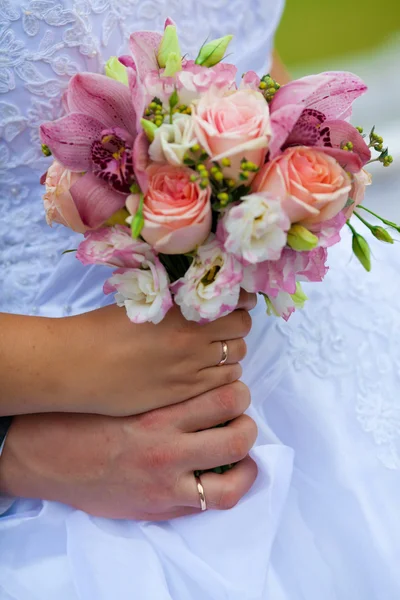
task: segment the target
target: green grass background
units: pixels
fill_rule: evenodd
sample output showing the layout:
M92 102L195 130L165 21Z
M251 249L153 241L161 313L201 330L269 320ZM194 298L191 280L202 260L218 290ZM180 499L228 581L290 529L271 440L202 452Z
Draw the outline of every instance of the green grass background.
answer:
M277 34L276 45L284 62L291 68L325 59L329 62L337 57L366 52L385 43L391 36L400 31L400 0L286 0L286 8Z

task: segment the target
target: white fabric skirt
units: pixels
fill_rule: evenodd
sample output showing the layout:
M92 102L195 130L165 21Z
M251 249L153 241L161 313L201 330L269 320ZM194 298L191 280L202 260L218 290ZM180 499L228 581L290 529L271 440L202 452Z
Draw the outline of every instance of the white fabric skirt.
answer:
M254 312L253 329L248 339L249 351L244 367L244 381L251 387L252 405L248 412L259 425L259 437L252 454L259 466L259 476L252 490L234 509L226 512L209 512L164 523L114 521L95 518L61 504L20 499L0 521L0 600L400 600L400 522L398 509L400 496L400 251L372 242L374 259L372 274L365 274L351 255L348 235L331 253L331 269L324 283L307 285L308 307L292 316L288 324L266 316L261 302ZM77 313L105 302L100 293L104 274L101 269L85 270L68 255L39 299L42 314L61 316L61 307L70 304Z

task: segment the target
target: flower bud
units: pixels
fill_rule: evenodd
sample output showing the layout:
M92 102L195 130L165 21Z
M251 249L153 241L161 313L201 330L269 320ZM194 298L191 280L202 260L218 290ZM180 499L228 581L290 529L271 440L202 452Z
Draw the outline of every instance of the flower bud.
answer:
M167 64L168 58L170 54L174 54L180 57L181 53L179 43L176 26L172 25L168 25L165 29L163 37L158 51L157 58L158 64L160 68L165 68Z
M153 142L155 137L155 132L156 132L158 128L156 124L146 119L141 119L141 124L149 142Z
M296 224L291 226L288 233L287 242L292 249L296 251L310 251L318 245L318 237L316 236L303 226L298 224Z
M394 241L392 237L387 230L380 226L372 226L370 230L376 239L380 240L380 241L392 244L394 243Z
M303 308L305 303L308 299L308 298L305 294L301 286L300 282L296 282L296 291L293 295L292 293L291 296L296 308L301 309Z
M198 66L199 65L207 67L211 67L219 63L223 59L228 46L233 37L232 35L228 35L209 42L202 46L198 55L195 62Z
M127 71L126 67L122 64L116 56L113 56L106 62L105 67L105 72L106 76L122 83L128 87L128 78Z
M164 77L172 77L178 72L182 70L182 60L180 54L174 53L176 52L171 52L168 56L166 61L166 65L164 71L162 75Z
M123 225L125 226L127 221L126 221L129 216L129 213L126 208L121 208L112 215L104 224L104 226L109 227L111 227L117 225Z
M364 237L359 234L355 231L353 231L352 246L353 252L360 262L367 272L371 271L371 266L370 249L368 244Z

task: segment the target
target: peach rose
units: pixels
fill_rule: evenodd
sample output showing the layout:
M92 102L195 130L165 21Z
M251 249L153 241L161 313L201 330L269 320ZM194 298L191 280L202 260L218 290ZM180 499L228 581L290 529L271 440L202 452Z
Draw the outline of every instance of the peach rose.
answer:
M238 179L240 171L240 165L243 158L259 167L263 164L271 135L270 118L268 105L261 93L250 89L244 89L223 94L214 89L206 92L194 107L193 114L195 133L201 145L214 161L219 161L223 158L230 158L232 167L223 170L227 177Z
M144 224L141 234L143 238L159 252L169 254L179 254L191 251L206 239L211 230L212 219L210 198L211 192L210 187L202 190L197 183L190 180L193 171L185 167L161 166L152 165L148 168L149 186L145 197L143 210ZM139 204L139 199L137 195L130 195L127 200L126 206L131 214L135 214Z
M362 203L365 195L366 187L372 183L372 177L370 173L365 170L362 170L358 173L353 175L352 182L353 184L349 196L349 198L354 202L346 209L345 214L346 218L348 219L352 216L354 211L358 205Z
M335 159L316 149L300 146L298 147L288 148L285 152L269 163L260 171L253 183L252 192L267 192L281 198L282 205L292 223L300 223L307 227L333 218L343 209L348 199L352 181Z
M59 162L55 160L47 172L45 181L46 191L43 197L44 206L46 213L46 217L47 223L51 226L53 222L59 223L79 233L83 233L88 229L83 223L70 193L70 188L83 174L72 172L64 167Z

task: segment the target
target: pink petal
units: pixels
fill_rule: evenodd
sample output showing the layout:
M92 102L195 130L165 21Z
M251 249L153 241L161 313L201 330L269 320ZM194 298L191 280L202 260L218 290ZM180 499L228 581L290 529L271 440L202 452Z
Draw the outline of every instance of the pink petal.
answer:
M308 108L317 110L323 113L327 119L344 119L348 117L350 113L352 103L361 95L367 91L367 87L361 79L352 73L344 72L328 72L310 76L289 83L281 88L276 94L271 104L271 111L272 113L286 105L291 104L299 104L304 108Z
M340 148L342 143L352 142L353 146L353 152L359 156L364 166L371 158L371 152L363 138L356 128L347 122L342 120L333 120L331 121L325 121L322 126L322 129L329 128L329 137L333 148Z
M166 21L165 19L164 29L166 29L167 26L176 26L176 24L172 18L171 17L167 17Z
M256 72L252 71L248 71L243 75L240 88L251 89L259 91L260 79L260 78Z
M307 98L307 106L320 111L325 114L327 119L344 119L349 117L351 113L351 106L356 99L367 91L367 85L357 76L348 72L329 72L321 74L327 78L327 82Z
M162 35L156 32L140 31L132 34L130 38L130 50L138 72L142 80L149 71L154 70L158 70L157 54L162 40Z
M148 185L148 176L146 170L148 166L149 158L148 156L149 142L145 133L142 130L138 135L135 141L133 151L133 163L135 175L140 188L143 194L147 193Z
M363 164L360 157L353 152L342 150L338 148L332 148L330 147L323 146L318 147L318 151L321 151L330 156L334 158L342 167L342 168L350 173L358 173L362 168Z
M134 61L131 56L127 55L123 55L123 56L118 57L119 62L126 67L129 68L133 69L134 72L136 72L136 66Z
M55 121L44 123L40 128L40 135L42 143L47 145L52 152L54 157L64 166L70 170L80 172L90 170L90 153L92 144L95 140L100 138L103 127L102 123L91 116L73 113Z
M136 72L135 68L127 67L128 83L129 89L131 96L131 102L135 109L136 115L136 131L140 131L142 129L140 123L142 117L145 111L145 106L153 98L147 97L146 90L145 86L141 82L137 72Z
M132 104L130 92L126 85L120 82L102 75L90 73L79 73L72 78L69 85L68 94L68 106L71 112L76 112L86 114L93 117L103 124L103 129L115 127L119 127L128 131L134 136L136 132L136 115L135 110Z
M297 105L293 104L287 104L289 105L283 106L271 114L271 122L272 138L269 145L270 157L271 161L279 154L281 149L300 117L304 108L301 104Z
M117 192L92 174L88 173L76 181L71 188L70 192L83 222L88 228L96 228L103 224L110 216L125 205L126 195Z
M319 75L311 75L291 82L281 87L275 95L270 105L271 113L272 113L288 105L294 105L301 104L303 108L308 107L307 102L308 98L317 92L326 82L326 77L321 74Z

